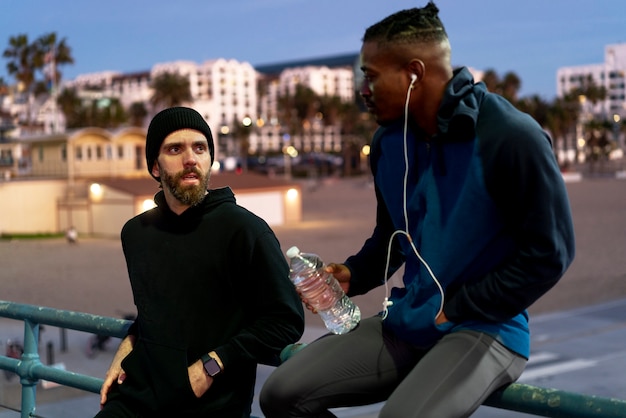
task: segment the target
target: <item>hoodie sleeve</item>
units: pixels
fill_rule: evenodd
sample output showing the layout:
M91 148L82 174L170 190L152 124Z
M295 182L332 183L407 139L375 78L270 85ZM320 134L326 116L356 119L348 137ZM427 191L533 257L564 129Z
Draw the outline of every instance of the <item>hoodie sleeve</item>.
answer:
M247 266L247 282L241 282L242 302L247 308L247 314L251 319L245 327L241 329L225 344L215 348L226 368L243 360L253 361L268 364L274 364L281 350L288 344L297 342L302 335L304 328L304 314L301 300L289 278L289 268L274 234L269 230L256 238L252 244L249 257L250 262Z
M507 227L514 238L516 245L515 253L497 268L484 276L466 283L449 296L444 310L449 319L453 321L476 319L500 321L513 317L525 310L557 283L573 260L575 251L573 224L566 188L552 149L549 137L533 119L510 106L494 99L481 110L481 120L478 127L486 186L489 193L505 217Z

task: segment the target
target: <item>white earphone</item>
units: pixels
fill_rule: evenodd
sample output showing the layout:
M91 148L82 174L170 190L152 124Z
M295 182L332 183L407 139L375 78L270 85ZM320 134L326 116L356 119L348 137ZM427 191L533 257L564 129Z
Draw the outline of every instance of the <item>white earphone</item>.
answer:
M408 238L408 242L417 258L426 269L439 290L441 296L441 300L438 312L435 316L436 317L442 312L445 298L445 293L441 285L428 264L422 257L416 247L410 235L408 228L409 223L407 205L407 185L409 170L409 164L407 148L407 144L410 96L414 84L418 77L414 72L411 76L411 82L407 91L404 113L404 156L405 170L403 186L403 196L404 220L405 230L397 230L392 233L388 243L387 257L385 269L385 281L384 279L385 294L389 295L388 280L386 274L389 270L389 266L391 255L392 241L397 234L403 234ZM382 320L386 319L389 311L389 307L393 306L393 302L385 296L383 304Z
M411 73L411 81L409 87L409 91L413 89L413 86L415 82L417 79L417 75L413 73L412 75Z

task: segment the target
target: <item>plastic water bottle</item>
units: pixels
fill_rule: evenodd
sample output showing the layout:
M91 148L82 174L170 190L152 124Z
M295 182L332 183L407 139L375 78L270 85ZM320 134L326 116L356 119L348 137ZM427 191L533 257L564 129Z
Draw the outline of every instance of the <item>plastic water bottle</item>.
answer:
M360 310L344 292L339 283L331 274L325 271L323 262L318 255L309 253L301 253L299 249L294 246L285 253L290 260L290 279L310 305L315 308L324 322L327 329L336 334L343 334L354 328L359 322L361 317Z

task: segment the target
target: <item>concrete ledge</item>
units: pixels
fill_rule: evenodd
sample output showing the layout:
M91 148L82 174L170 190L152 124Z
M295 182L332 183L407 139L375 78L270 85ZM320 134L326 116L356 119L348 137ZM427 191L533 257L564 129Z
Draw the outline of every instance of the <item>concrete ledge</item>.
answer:
M583 176L580 172L562 172L562 176L565 182L577 182L581 181Z

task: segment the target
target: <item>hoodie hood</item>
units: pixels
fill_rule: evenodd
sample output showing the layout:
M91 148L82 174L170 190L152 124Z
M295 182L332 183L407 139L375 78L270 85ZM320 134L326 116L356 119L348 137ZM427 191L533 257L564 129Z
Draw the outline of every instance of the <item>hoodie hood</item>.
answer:
M446 87L441 105L438 114L438 128L440 135L450 141L465 141L470 140L475 136L476 126L480 106L483 98L487 92L486 87L483 82L475 84L473 77L465 66L454 71L453 77Z
M164 191L160 190L154 197L154 201L157 206L154 210L156 211L168 221L167 224L174 225L177 229L186 225L191 228L202 219L205 213L214 209L224 203L237 203L234 194L230 187L225 187L217 189L210 189L202 201L198 204L189 208L179 215L170 210L165 198Z

